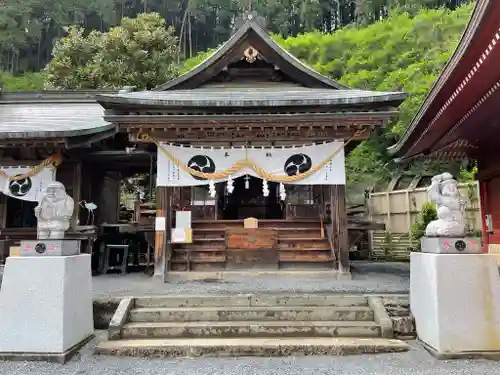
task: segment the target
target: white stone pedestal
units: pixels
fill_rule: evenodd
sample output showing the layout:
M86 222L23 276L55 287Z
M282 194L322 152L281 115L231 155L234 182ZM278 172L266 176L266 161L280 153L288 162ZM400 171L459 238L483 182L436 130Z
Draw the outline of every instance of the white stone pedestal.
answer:
M478 355L497 355L500 351L500 281L499 272L494 257L486 254L447 254L411 253L410 306L415 319L418 338L427 349L438 358L454 358Z
M92 288L91 275L91 256L87 254L71 256L18 257L7 257L0 293L0 359L50 360L64 363L71 355L76 350L93 336Z

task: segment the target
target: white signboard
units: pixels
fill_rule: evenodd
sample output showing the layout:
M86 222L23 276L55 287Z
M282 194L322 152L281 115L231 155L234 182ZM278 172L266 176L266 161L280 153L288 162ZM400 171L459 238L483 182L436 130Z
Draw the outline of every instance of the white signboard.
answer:
M235 163L246 159L267 172L280 177L291 176L309 171L312 168L320 164L337 150L338 151L319 171L306 178L290 183L308 185L345 185L345 162L343 142L332 142L325 144L291 148L220 149L189 148L167 145L161 145L169 154L178 159L181 164L205 173L211 173L224 171L232 167ZM180 168L162 151L158 149L157 186L192 186L209 184L209 181L192 175ZM246 167L230 175L233 179L246 175L260 177L252 168ZM221 182L226 180L216 180L213 182Z
M3 193L8 196L27 201L38 202L41 197L41 193L45 190L48 185L55 180L55 168L43 168L40 172L30 177L27 177L21 180L9 180L8 177L0 176L0 179L3 184ZM28 167L0 167L0 169L9 176L23 175L29 172L32 169Z

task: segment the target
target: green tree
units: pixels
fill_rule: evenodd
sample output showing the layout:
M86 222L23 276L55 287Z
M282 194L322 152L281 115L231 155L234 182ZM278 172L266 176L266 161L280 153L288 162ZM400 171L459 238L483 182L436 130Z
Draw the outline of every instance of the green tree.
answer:
M69 26L79 26L85 30L84 36L93 31L104 32L119 24L124 17L135 18L139 13L155 12L160 14L175 30L176 35L185 39L185 56L214 47L229 38L235 19L243 10L254 9L267 20L268 30L286 37L317 30L323 33L329 33L349 25L371 24L385 18L394 11L402 10L414 15L422 8L454 7L471 0L214 0L140 0L136 1L116 0L67 0L63 1L47 0L1 0L0 5L0 70L16 74L28 71L38 71L49 61L54 41L65 35Z
M178 54L178 45L173 28L165 26L165 20L157 13L138 14L136 19L124 18L119 26L114 27L103 33L94 31L86 36L82 28L71 28L67 36L59 40L54 47L53 58L46 68L47 76L47 86L59 89L96 88L120 88L126 86L134 86L140 89L150 89L173 78L177 73L175 65Z
M432 221L437 219L437 212L435 204L429 202L425 202L422 206L420 210L419 215L416 222L412 225L410 234L411 236L412 242L414 242L414 249L418 251L421 249L420 243L420 239L424 236L427 225Z

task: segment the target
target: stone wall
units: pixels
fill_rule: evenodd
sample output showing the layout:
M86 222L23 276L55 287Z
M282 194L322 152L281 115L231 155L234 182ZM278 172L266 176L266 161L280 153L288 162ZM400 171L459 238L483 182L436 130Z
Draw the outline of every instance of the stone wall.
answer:
M393 325L394 337L400 339L413 339L416 337L415 322L410 310L409 301L409 296L390 296L388 297L383 297L382 300L385 307L392 321Z
M120 302L121 298L105 298L101 299L93 299L93 305L94 329L107 329L112 317L116 310Z

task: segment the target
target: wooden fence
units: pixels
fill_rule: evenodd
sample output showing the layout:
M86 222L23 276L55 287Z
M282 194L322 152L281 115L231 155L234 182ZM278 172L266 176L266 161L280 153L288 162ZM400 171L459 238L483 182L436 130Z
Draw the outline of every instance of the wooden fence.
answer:
M422 205L428 201L427 188L420 188L371 193L365 202L371 220L384 223L386 227L385 231L372 232L371 239L372 257L377 258L390 258L396 260L408 259L411 248L415 245L412 241L410 234L411 227L417 219ZM474 231L481 229L481 219L478 182L459 184L459 191L465 203L465 217L468 229Z

